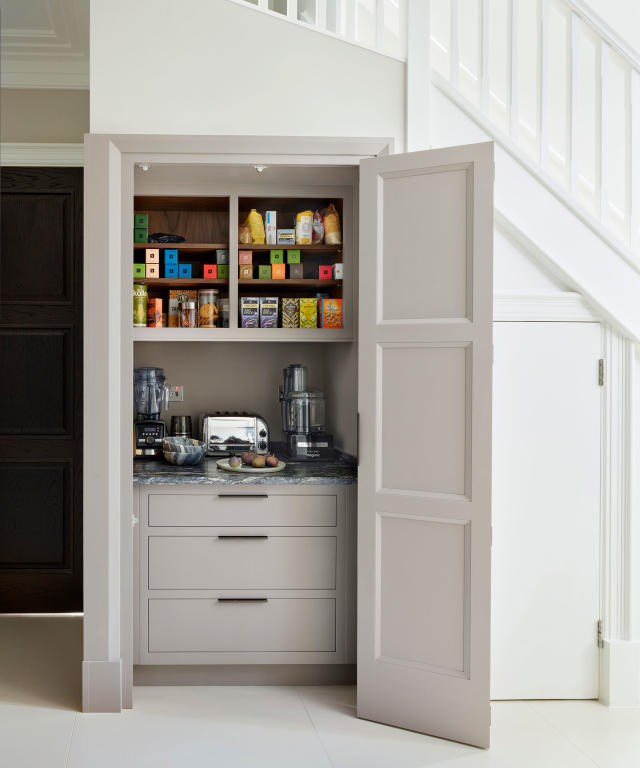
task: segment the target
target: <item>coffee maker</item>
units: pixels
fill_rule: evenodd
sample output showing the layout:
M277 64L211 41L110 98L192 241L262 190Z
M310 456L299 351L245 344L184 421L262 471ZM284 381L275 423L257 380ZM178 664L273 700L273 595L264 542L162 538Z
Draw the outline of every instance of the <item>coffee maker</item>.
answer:
M279 388L279 398L281 405L282 428L287 452L290 458L297 460L330 459L334 455L332 435L325 432L325 395L322 391L307 387L307 367L299 364L292 364L283 370L283 383Z
M165 422L160 417L163 410L169 407L169 388L162 368L146 367L134 369L134 399L136 411L136 420L134 424L134 457L139 458L160 458L163 454L163 440L167 433Z

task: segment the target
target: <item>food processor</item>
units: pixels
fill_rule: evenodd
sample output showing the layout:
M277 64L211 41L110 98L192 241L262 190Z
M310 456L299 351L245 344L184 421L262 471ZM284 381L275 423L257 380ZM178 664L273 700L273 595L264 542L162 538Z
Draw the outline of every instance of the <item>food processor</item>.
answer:
M292 364L283 370L283 383L279 388L279 398L281 405L282 428L287 452L290 458L300 460L325 459L333 456L333 437L325 431L325 396L322 391L307 387L307 369L305 365Z
M150 367L134 368L134 398L136 413L136 420L134 424L134 457L139 458L159 458L163 456L163 440L167 433L165 422L160 419L163 409L168 409L169 399L169 388L162 368Z

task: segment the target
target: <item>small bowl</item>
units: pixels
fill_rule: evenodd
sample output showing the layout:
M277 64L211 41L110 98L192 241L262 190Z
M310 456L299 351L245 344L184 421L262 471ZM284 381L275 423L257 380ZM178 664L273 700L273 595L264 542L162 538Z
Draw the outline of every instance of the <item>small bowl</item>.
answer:
M192 438L171 436L163 439L163 451L167 452L190 453L197 453L205 448L205 443L201 441Z
M165 461L176 466L187 466L199 464L203 459L205 454L204 445L197 452L164 451L163 454Z

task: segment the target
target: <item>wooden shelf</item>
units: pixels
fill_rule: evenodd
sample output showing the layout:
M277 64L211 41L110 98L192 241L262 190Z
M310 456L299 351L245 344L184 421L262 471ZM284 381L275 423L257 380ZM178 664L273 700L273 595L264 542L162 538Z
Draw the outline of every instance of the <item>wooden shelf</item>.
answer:
M248 279L244 278L238 280L238 285L250 285L258 287L262 286L268 286L288 288L289 287L314 288L318 288L342 286L342 280L326 279L292 279L288 278L282 279L258 279L260 278Z
M228 287L229 279L199 278L137 278L133 277L133 282L144 284L154 287L182 287L186 288L195 286L224 287Z
M278 250L285 250L294 249L309 252L341 252L343 249L343 245L337 245L319 244L311 245L289 244L244 244L238 243L238 250L269 251L273 249Z
M283 328L270 329L224 328L133 328L133 342L169 341L206 342L218 341L283 342L299 341L308 342L349 342L354 341L351 332L347 329L315 329L299 328L295 329Z
M190 251L194 253L211 251L217 249L229 249L229 243L134 243L132 247L136 250L141 250L149 248L156 248L160 249L171 248L181 251Z

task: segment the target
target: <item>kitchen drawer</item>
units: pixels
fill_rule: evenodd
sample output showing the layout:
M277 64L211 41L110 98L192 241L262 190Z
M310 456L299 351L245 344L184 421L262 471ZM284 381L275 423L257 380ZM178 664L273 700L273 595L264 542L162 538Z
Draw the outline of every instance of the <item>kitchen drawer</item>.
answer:
M264 538L252 536L149 536L149 589L261 589L266 590L289 589L336 589L336 556L337 540L335 536L269 536Z
M259 491L243 494L225 494L223 490L217 494L149 494L149 527L205 527L209 526L232 527L332 527L337 525L337 498L331 495L270 495Z
M148 600L149 622L149 653L185 652L334 652L336 648L336 617L335 600L328 598L277 598L259 602L244 601L224 602L214 599L193 598L189 599L152 599Z

